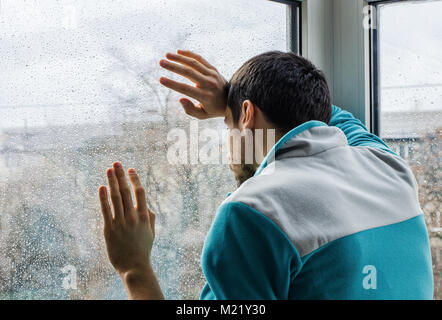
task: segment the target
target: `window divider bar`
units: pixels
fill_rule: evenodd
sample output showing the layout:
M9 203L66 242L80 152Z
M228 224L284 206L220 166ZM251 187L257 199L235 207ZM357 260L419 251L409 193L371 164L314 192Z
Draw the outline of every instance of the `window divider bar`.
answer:
M287 32L288 50L297 54L302 55L302 1L293 1L287 8Z
M378 4L374 3L369 4L375 8L374 12L371 12L371 22L375 21L375 28L370 28L369 38L370 68L370 95L371 99L370 108L371 109L370 116L370 126L371 132L378 136L380 132L379 124L379 65L378 48L379 44L378 33L378 28L377 24L379 23L378 14Z

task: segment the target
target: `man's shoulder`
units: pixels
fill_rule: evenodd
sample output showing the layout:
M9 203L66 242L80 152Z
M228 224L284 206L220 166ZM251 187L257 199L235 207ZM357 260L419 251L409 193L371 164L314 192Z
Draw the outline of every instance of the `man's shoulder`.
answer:
M247 180L237 189L229 195L225 202L234 201L244 202L245 198L256 197L261 198L265 196L276 196L280 191L289 186L294 187L302 183L310 183L312 180L306 172L306 171L293 164L298 161L294 158L289 159L279 160L275 164L273 163L265 168L260 174L252 177Z

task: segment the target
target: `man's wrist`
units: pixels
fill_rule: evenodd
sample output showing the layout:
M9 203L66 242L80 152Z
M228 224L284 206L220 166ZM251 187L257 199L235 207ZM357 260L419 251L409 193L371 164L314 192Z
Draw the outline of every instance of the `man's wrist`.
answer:
M153 269L150 263L149 263L138 266L129 269L118 273L124 282L128 282L129 283L153 276L155 275L153 271Z
M121 272L120 275L126 288L126 290L130 299L154 299L156 300L161 299L165 299L163 295L154 271L150 263L146 264L146 265L130 269L124 272Z

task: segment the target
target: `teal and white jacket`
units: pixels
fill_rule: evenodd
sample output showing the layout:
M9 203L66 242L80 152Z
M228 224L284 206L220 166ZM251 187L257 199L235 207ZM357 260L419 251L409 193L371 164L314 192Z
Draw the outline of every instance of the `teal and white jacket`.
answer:
M201 294L201 299L433 299L433 278L429 240L423 214L419 204L415 179L406 162L390 150L383 141L371 133L350 113L334 106L330 125L317 121L306 122L287 133L271 150L253 177L246 181L222 203L217 212L203 248L202 268L207 281Z

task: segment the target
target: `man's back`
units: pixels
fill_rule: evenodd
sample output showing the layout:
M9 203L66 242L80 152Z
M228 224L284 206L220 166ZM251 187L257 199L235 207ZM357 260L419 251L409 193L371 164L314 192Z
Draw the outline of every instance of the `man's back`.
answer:
M432 299L433 283L430 252L426 226L417 196L417 185L410 170L404 161L392 153L380 139L368 133L362 125L348 113L334 107L330 126L313 121L304 124L288 133L269 154L255 175L228 197L219 210L205 244L202 261L207 283L202 293L201 298L236 299L260 298L265 299Z

